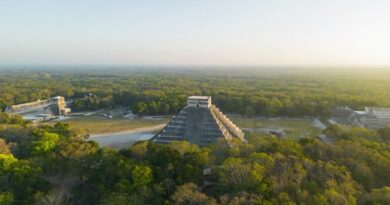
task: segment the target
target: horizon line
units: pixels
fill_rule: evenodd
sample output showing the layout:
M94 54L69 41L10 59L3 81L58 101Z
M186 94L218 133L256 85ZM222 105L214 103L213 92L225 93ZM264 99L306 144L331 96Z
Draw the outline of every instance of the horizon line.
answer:
M324 68L330 69L334 68L341 69L354 69L359 68L368 69L366 68L383 69L390 68L390 65L281 65L283 64L275 65L277 64L269 65L264 64L262 65L228 65L222 64L210 65L212 64L206 65L177 65L171 64L173 65L165 64L158 65L152 64L120 64L0 64L0 68L14 68L18 67L23 68L36 68L40 67L44 68L57 67L73 67L88 68L92 67L103 68L111 67L120 68L188 68L192 69L201 68L282 68L305 69L309 68L312 69L326 69Z

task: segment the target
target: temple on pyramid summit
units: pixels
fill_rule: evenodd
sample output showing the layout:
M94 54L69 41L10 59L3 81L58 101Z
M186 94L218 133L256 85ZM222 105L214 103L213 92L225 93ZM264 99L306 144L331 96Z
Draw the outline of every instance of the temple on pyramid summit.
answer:
M181 110L179 114L172 119L154 138L153 141L157 143L168 143L172 141L185 140L200 146L204 146L216 142L217 138L224 137L229 144L234 137L244 142L245 141L243 132L211 103L211 96L191 96L187 98L187 106Z

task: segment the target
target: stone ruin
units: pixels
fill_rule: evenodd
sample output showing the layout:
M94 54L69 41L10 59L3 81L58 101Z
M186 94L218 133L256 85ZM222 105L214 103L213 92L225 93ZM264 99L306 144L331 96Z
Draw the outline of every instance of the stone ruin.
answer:
M181 110L179 114L172 119L165 127L165 128L154 137L153 141L157 143L161 143L165 144L174 141L186 140L192 143L200 146L204 146L216 142L218 138L222 137L230 144L233 138L239 139L241 141L245 143L244 134L240 128L239 128L231 121L216 107L212 105L210 96L191 96L187 98L187 106Z

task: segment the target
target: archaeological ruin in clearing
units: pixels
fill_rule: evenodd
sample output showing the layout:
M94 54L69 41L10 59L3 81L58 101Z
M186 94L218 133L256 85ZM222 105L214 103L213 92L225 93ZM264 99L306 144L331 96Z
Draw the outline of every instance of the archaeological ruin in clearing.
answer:
M222 137L229 143L235 138L243 142L245 141L243 132L221 112L220 112L218 108L211 103L211 96L191 96L187 98L187 106L181 110L179 114L171 120L161 132L156 135L153 141L157 143L168 143L177 140L186 140L200 146L204 146L216 142L217 138Z
M351 109L347 106L337 106L333 112L331 120L337 123L363 127L371 129L377 129L382 128L390 124L390 108L376 107L365 107L365 109L361 111Z

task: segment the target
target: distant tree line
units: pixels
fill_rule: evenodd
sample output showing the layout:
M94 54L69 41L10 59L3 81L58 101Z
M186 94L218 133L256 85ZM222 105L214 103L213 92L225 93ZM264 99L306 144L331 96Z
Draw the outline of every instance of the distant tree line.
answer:
M318 75L301 73L294 75L280 74L275 76L263 75L254 73L246 75L233 74L229 75L204 71L195 73L187 72L177 74L168 72L123 72L116 74L66 73L57 74L49 72L31 71L27 72L16 72L0 75L0 108L3 109L7 106L18 103L22 103L57 95L61 95L74 100L72 107L74 111L85 111L117 106L126 106L130 108L136 113L143 115L158 115L175 114L185 105L186 97L192 95L209 95L213 97L213 102L225 112L249 115L278 116L308 116L329 115L334 105L347 105L355 109L361 109L365 106L390 106L390 77L365 75L348 77L334 74Z

